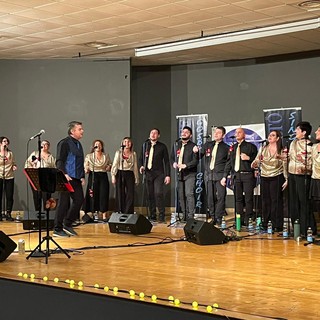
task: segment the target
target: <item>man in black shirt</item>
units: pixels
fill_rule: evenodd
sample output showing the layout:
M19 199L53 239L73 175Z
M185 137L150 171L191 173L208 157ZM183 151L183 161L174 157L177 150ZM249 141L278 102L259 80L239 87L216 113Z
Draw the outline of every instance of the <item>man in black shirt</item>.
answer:
M77 236L77 232L73 229L72 224L75 220L79 218L81 206L82 206L84 198L82 186L85 184L84 157L82 146L79 140L82 138L84 130L83 131L82 123L78 121L73 121L68 124L68 136L60 141L57 146L56 164L57 168L63 172L67 180L71 185L74 191L72 192L60 192L58 204L55 217L53 237L59 237ZM70 206L70 197L72 199L72 203Z
M245 226L247 223L249 218L253 216L253 192L255 185L254 170L250 167L257 154L257 147L253 144L245 141L245 132L243 128L237 128L235 132L235 137L237 141L230 149L229 159L226 164L224 172L224 176L221 181L221 184L225 186L227 177L230 173L234 177L235 209L235 213L240 214L242 222ZM245 215L244 212L243 194L244 195L245 209Z
M213 134L214 141L207 141L200 150L200 157L204 159L204 169L205 167L204 177L207 199L207 208L211 217L215 223L220 224L222 217L225 213L226 186L223 186L220 182L224 175L224 171L229 152L229 146L225 143L223 141L226 131L224 127L216 127Z
M178 188L179 201L182 212L184 216L183 219L185 222L188 219L193 218L195 209L195 197L194 192L198 161L199 161L199 156L197 152L194 152L194 147L197 145L191 141L192 134L192 130L189 126L185 126L182 130L181 135L181 139L173 145L171 156L171 161L174 169L177 170Z
M164 185L168 185L170 182L170 167L168 151L166 145L158 141L160 134L159 129L153 128L150 132L149 139L143 144L139 160L140 164L140 172L141 174L145 173L148 197L149 215L149 219L153 221L157 221L156 212L156 207L158 207L159 215L159 222L165 223L165 215L164 192Z

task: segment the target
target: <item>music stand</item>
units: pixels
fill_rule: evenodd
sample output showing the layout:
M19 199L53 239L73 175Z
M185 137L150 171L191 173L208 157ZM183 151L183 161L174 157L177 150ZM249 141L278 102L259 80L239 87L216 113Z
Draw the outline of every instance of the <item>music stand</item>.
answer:
M62 192L68 191L69 193L74 191L70 183L66 179L62 171L54 168L25 168L24 172L27 178L34 189L34 190L43 192L54 193L55 191ZM50 207L46 207L46 236L41 239L41 213L39 216L39 245L25 258L28 259L31 257L45 257L46 265L48 262L48 258L50 254L49 244L51 240L69 259L70 255L49 235L49 213ZM41 252L41 245L46 241L46 248L45 252Z

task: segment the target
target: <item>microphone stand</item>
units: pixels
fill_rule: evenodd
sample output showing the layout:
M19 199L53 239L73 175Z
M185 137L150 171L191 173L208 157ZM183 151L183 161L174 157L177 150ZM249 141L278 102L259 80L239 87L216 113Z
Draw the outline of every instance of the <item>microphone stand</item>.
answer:
M123 153L125 147L122 144L119 152L120 162L120 167L118 173L119 171L119 183L118 202L119 212L117 213L122 213L122 209L121 205L122 203L123 187L124 183L123 182L123 162L124 162Z
M178 200L179 195L178 186L178 168L175 168L175 212L175 221L170 221L170 222L167 226L167 227L171 227L173 225L179 223L177 222L181 222L181 219L179 215ZM175 141L174 146L174 154L175 158L177 157L178 143L181 140L179 139Z
M95 177L95 163L96 159L95 150L96 150L94 147L93 154L93 166L91 176L92 180L91 181L91 189L90 187L91 193L91 200L90 198L91 206L91 211L93 215L93 220L95 223L98 219L98 215L96 213L94 205L95 195L94 185Z
M41 235L42 231L42 190L38 189L40 190L37 190L38 196L38 207L39 231L38 236L39 240L39 244L37 248L32 252L30 254L27 258L27 260L29 256L32 257L45 257L46 255L46 253L41 250L41 245L42 239ZM40 165L38 170L38 174L39 174L39 170L41 167L42 162L41 159L41 142L40 135L38 135L38 142L37 140L38 148L38 160Z
M235 171L233 172L231 172L231 184L233 185L234 203L234 226L236 226L236 220L237 216L236 207L236 192L235 175ZM232 136L231 139L232 139L232 143L231 145L232 151L237 150L234 149L235 143L235 136ZM241 214L241 220L243 219L242 215L244 214L242 212ZM227 186L227 179L229 178L226 178L226 188ZM231 162L231 159L230 160ZM232 171L232 168L231 169Z
M148 138L143 144L143 151L142 149L143 155L143 165L144 169L142 175L142 189L143 187L142 194L142 208L144 205L145 188L146 172L147 166L147 161L150 152L147 153L147 143L149 140ZM146 207L147 215L148 219L151 220L151 214L149 208L149 201L147 201ZM148 199L148 197L146 198Z
M306 210L306 218L305 216L306 230L305 230L307 233L307 229L309 226L313 226L311 224L312 221L311 221L310 207L308 208L307 204L308 200L308 190L311 188L308 188L308 176L307 172L308 158L308 149L307 149L310 142L306 136L305 139L305 156L304 160L305 170L304 179L305 195ZM315 231L313 230L312 230L313 232ZM307 234L304 235L307 236ZM310 181L309 184L310 186Z
M287 196L287 218L288 234L291 235L291 225L293 231L293 226L294 222L291 221L291 213L289 208L290 198L290 192L286 192ZM289 170L289 141L290 140L286 139L286 145L285 143L286 153L286 167L285 169L287 173L288 184L287 188L289 189L289 181L290 177ZM284 136L283 140L285 138Z
M5 178L5 163L6 159L5 150L8 148L4 147L3 148L3 165L2 182L2 195L1 193L2 200L1 217L0 221L4 220L2 219L3 215L2 212L4 213L4 217L6 217L6 198L5 185L6 187Z
M267 146L267 144L265 145L263 144L267 142L265 141L261 141L260 143L262 144L261 148L261 152L259 161L257 169L256 183L256 189L260 184L260 188L262 188L261 179L261 169L263 157L263 153ZM257 213L259 208L258 205L258 196L257 199L255 202L254 211L255 209L255 219L257 222ZM262 194L260 189L260 195L262 198ZM261 216L261 220L263 216L263 214L262 213ZM262 202L262 199L261 200ZM261 222L262 224L262 221Z

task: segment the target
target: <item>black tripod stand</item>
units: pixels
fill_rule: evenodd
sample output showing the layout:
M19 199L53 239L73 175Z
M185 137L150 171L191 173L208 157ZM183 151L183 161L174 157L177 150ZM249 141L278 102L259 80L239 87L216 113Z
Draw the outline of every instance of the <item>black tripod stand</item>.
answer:
M71 191L72 187L67 181L63 173L57 169L51 168L41 168L37 169L31 168L25 168L24 171L28 179L32 185L35 190L44 192L53 193L56 191L62 192L63 191ZM45 257L45 262L47 265L50 254L49 244L51 240L69 259L70 255L49 235L49 215L50 205L46 204L46 235L41 242L40 240L38 246L25 258L28 259L31 257ZM46 243L46 250L42 252L41 247L43 243ZM41 213L40 215L40 223L41 221ZM41 234L41 231L38 233ZM38 227L41 228L41 226Z

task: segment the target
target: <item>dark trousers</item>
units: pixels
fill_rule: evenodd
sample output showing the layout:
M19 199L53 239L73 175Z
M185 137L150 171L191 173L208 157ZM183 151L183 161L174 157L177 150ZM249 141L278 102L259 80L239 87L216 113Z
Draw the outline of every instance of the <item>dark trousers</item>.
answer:
M96 212L94 211L106 212L108 211L109 203L109 181L107 172L95 172L94 175L91 171L89 174L84 206L83 210L87 213L88 212ZM91 183L94 179L93 184Z
M58 205L56 211L54 226L54 229L58 231L63 229L63 225L70 227L75 220L79 219L81 206L82 206L84 199L83 191L81 181L80 179L75 179L73 178L70 182L75 192L60 192L59 197ZM70 206L70 198L73 200Z
M0 209L2 212L3 210L5 214L6 212L11 213L13 205L14 184L14 179L0 179ZM5 195L5 203L1 202L3 201L3 195Z
M185 180L179 180L178 184L178 188L179 202L182 212L184 216L184 220L188 219L193 218L195 209L195 197L194 193L195 183L195 179L196 175L194 174L189 174L183 179Z
M263 227L267 227L268 221L271 221L274 227L281 230L283 226L283 217L284 219L283 210L283 197L282 186L285 180L282 174L274 177L261 177L261 189L262 209Z
M316 226L314 217L311 212L310 201L309 197L311 177L308 175L301 175L289 174L289 214L293 225L295 220L299 219L300 223L301 233L302 235L306 235L307 229L310 225L313 231L316 230Z
M150 217L154 219L156 218L156 207L158 208L159 214L159 219L163 220L165 217L164 193L164 181L165 175L163 174L155 174L147 172L146 175L146 181L148 196L148 202Z
M225 213L225 207L226 191L226 187L222 186L220 182L220 180L210 180L205 183L207 198L207 205L209 212L212 217L214 216L215 218L220 220Z
M133 214L134 212L134 193L135 179L133 171L125 170L120 170L117 172L116 179L116 200L118 213L119 212L127 214Z
M236 213L241 215L242 222L247 223L248 219L253 216L253 192L255 185L255 181L254 177L253 172L237 172L235 176L235 207ZM244 205L245 207L245 214L244 211Z

